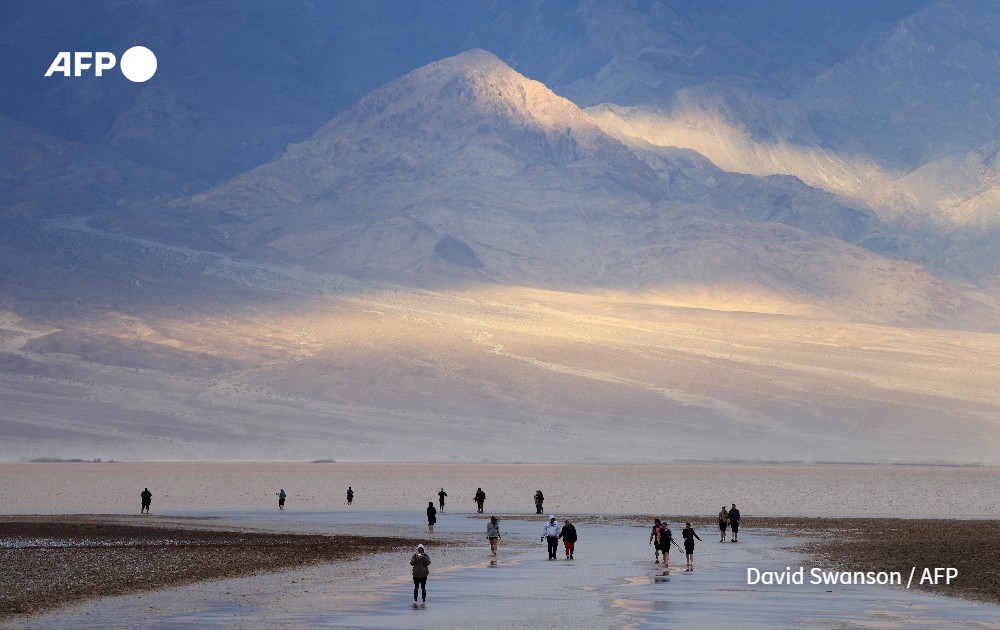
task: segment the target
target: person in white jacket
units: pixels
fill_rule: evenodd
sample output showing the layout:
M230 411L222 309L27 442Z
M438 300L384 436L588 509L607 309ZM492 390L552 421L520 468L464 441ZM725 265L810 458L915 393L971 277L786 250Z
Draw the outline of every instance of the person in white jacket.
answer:
M540 540L547 540L548 550L548 559L553 560L557 559L557 553L559 537L561 530L561 526L556 520L555 516L550 516L544 527Z

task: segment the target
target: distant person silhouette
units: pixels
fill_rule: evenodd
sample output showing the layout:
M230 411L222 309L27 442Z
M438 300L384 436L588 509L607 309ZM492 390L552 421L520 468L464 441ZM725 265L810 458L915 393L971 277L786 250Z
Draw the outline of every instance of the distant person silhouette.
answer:
M483 513L483 507L486 497L486 495L482 488L478 488L476 493L474 499L477 505L477 513Z
M536 509L536 514L543 514L543 508L544 496L541 490L536 490L536 492L534 495L534 502Z
M152 495L147 486L141 494L141 513L149 513L151 502Z
M701 541L700 537L697 535L692 527L690 522L686 522L686 526L682 531L682 535L687 563L687 570L693 570L694 549L695 545L694 540L696 538Z
M447 493L445 492L443 486L438 493L439 501L439 507L442 512L445 508L445 497L447 497Z
M731 508L728 513L729 524L733 536L730 542L738 542L738 537L740 518L741 517L740 512L737 508L735 503L733 503Z
M433 534L433 528L436 522L436 515L437 511L433 504L433 502L429 501L426 510L427 519L428 523L428 532Z
M287 496L284 490L280 489L279 493L275 493L278 497L278 502L279 510L284 510L285 501Z
M353 502L354 494L353 488L349 486L347 490L346 497L346 502L348 506L351 506Z

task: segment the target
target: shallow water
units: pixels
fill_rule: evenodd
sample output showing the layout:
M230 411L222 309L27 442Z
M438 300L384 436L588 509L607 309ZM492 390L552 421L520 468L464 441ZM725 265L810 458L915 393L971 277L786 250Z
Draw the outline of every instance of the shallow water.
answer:
M775 570L811 562L782 547L789 541L767 531L744 531L740 544L719 544L712 531L704 531L695 552L696 569L685 573L681 555L671 553L672 567L668 576L653 561L646 528L616 524L578 524L580 538L574 560L546 560L544 545L538 539L542 521L507 519L502 522L504 538L497 561L493 563L482 535L485 519L474 514L445 514L432 538L479 538L473 547L429 548L432 561L426 606L413 606L408 564L409 552L383 555L354 562L189 586L92 602L10 624L11 628L127 628L168 629L204 627L260 629L280 627L385 629L474 627L482 629L535 628L696 628L721 625L743 628L908 628L917 627L1000 628L999 608L896 588L872 586L755 586L746 584L746 567ZM280 514L271 510L225 517L235 525L337 532L345 525L326 520L327 513ZM397 533L418 534L419 511L393 513L357 511L350 515L350 527L392 528Z
M952 517L972 517L1000 513L1000 467L932 467L928 466L707 464L631 465L408 464L204 463L58 463L50 464L0 464L3 511L10 514L125 513L138 512L140 491L148 486L153 494L153 514L240 512L276 509L278 489L288 492L287 510L344 513L354 510L401 510L425 508L443 485L448 494L446 511L474 512L473 496L478 486L487 493L486 512L534 512L532 497L537 488L546 494L545 511L554 513L715 515L721 506L736 502L744 515ZM346 505L345 495L348 485L356 491L353 508Z
M715 531L700 531L694 572L683 572L681 553L674 551L671 575L658 577L645 527L582 522L576 560L547 561L532 500L536 488L546 492L545 511L559 515L602 514L715 515L721 505L738 502L744 515L971 517L1000 513L1000 468L822 465L542 465L206 463L107 463L99 464L0 464L0 484L5 512L14 514L135 513L137 520L177 517L216 517L211 524L294 532L412 536L450 540L458 547L435 548L427 607L412 607L408 554L389 554L347 563L195 585L91 602L10 625L23 628L271 628L275 627L398 628L635 628L702 627L724 623L744 628L877 628L948 627L1000 628L998 607L887 587L748 586L747 567L774 571L811 562L789 551L777 533L744 528L739 545L718 543ZM476 514L472 496L478 486L487 493L486 513L521 514L503 518L504 541L498 561L492 564L484 537L485 517ZM426 534L423 509L443 485L450 496L433 535ZM138 516L139 494L145 486L153 492L152 516ZM278 511L275 494L281 487L289 494L286 511ZM355 506L345 506L344 493L349 484L356 491Z

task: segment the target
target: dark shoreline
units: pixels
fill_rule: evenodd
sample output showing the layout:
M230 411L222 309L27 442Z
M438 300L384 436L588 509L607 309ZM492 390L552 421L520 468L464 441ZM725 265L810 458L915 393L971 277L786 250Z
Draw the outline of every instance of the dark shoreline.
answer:
M814 539L810 542L792 544L791 548L801 551L830 568L854 571L901 571L905 580L916 567L912 588L939 595L956 597L1000 605L1000 573L995 562L1000 556L1000 541L996 535L1000 520L872 518L800 518L754 517L745 520L744 529L757 528L779 529L796 536L806 535ZM918 584L924 568L957 568L959 576L949 584Z
M404 538L268 533L211 529L209 523L193 521L191 527L176 524L128 523L116 516L0 516L0 563L7 577L0 582L0 621L19 615L33 614L92 599L228 578L234 578L316 564L346 561L377 553L410 550L420 541Z
M0 516L0 561L11 578L0 582L0 621L18 615L34 614L91 599L227 578L241 577L320 563L348 561L376 553L409 551L419 540L405 538L300 534L235 531L209 519L193 519L188 523L148 521L137 525L120 516L36 516ZM960 573L950 585L912 586L936 594L1000 605L1000 573L991 560L1000 557L1000 545L993 532L999 520L902 519L892 518L752 517L743 517L741 532L750 540L763 529L790 536L787 547L804 553L824 569L854 571L899 571L908 577L912 568L953 567ZM644 525L654 517L624 516L576 516L577 523L628 523ZM717 532L713 518L673 516L669 520L673 524L691 521L709 543ZM510 514L507 518L529 517Z

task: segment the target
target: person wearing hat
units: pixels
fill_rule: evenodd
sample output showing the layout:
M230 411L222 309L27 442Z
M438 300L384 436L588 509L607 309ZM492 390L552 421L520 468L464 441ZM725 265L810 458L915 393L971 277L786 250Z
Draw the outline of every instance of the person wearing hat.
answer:
M413 568L412 573L414 585L413 597L414 605L417 602L418 592L422 592L422 601L426 603L426 582L429 575L429 566L431 562L430 558L425 552L423 544L418 544L416 551L411 558L410 563Z
M557 553L559 537L561 530L561 525L557 522L555 517L550 515L549 519L546 523L543 529L543 533L540 540L546 540L548 548L548 559L553 560L557 559Z

